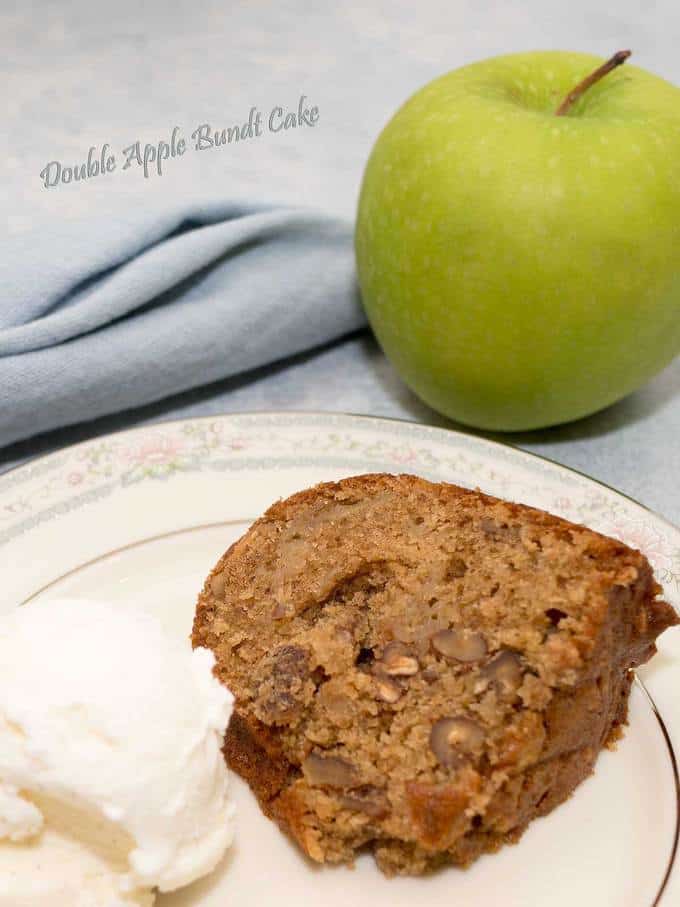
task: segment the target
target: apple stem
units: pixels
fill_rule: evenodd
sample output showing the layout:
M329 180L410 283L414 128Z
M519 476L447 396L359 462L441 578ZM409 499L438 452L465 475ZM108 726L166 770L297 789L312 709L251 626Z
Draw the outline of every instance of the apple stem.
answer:
M625 62L631 55L631 50L621 50L616 53L604 63L586 77L569 92L555 112L555 116L562 116L568 113L573 104L594 84L599 81L610 72Z

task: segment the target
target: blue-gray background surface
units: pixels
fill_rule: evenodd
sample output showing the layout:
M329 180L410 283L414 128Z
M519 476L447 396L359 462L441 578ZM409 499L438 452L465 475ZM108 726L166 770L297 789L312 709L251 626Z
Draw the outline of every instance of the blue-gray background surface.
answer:
M75 0L61 3L0 3L0 75L4 110L0 126L0 230L10 233L0 250L40 233L45 254L69 225L88 218L124 229L127 213L140 207L250 200L307 206L346 218L353 217L363 164L377 133L396 107L420 85L446 70L484 56L514 50L553 47L605 53L632 46L636 63L680 84L680 7L671 0L645 5L633 0L613 4L586 0L487 2L438 0L331 3L287 2L118 2L104 4ZM219 412L265 409L328 409L442 422L403 387L368 335L360 335L269 367L123 414L84 424L0 449L0 469L66 443L140 422ZM571 465L635 497L678 523L680 518L680 364L680 359L644 389L603 413L563 428L506 438L513 443ZM246 118L252 105L267 113L275 104L295 108L301 93L320 108L319 125L167 162L164 176L145 180L141 171L119 172L84 183L44 191L37 175L48 160L82 161L90 145L110 144L116 151L139 139L143 143L167 139L175 124L187 135L202 121L220 128Z

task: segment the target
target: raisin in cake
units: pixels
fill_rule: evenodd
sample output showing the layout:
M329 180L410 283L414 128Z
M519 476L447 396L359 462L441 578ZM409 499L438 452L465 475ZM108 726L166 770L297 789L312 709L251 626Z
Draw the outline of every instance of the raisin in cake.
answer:
M384 872L417 874L446 863L467 864L483 852L518 839L530 820L551 811L591 772L600 747L615 740L626 715L632 668L652 656L657 635L679 620L671 607L657 598L660 591L645 556L621 543L543 512L447 484L433 484L413 476L367 475L315 487L275 504L218 562L199 597L192 642L215 650L217 675L236 695L236 708L224 745L229 765L247 780L265 812L287 830L311 858L320 862L350 862L360 848L370 847Z

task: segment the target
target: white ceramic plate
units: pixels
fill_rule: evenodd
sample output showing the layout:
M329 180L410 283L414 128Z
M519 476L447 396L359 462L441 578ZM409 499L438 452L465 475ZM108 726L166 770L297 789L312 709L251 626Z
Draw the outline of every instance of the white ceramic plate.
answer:
M457 433L408 423L342 415L289 413L227 416L163 424L105 437L41 458L0 478L0 559L3 590L1 610L31 598L63 595L131 600L157 613L173 632L188 637L197 590L219 555L274 500L317 482L369 471L412 472L428 478L479 487L493 494L538 506L616 536L644 551L652 563L670 601L680 606L680 531L638 504L581 475L518 450ZM313 867L260 812L245 785L235 782L239 813L237 844L214 876L176 894L159 897L159 907L293 907L301 904L408 907L418 904L476 907L567 907L575 904L614 907L669 907L680 904L680 869L672 867L677 846L678 790L673 748L680 753L680 632L672 630L663 636L658 657L640 673L659 714L640 685L633 688L629 729L615 753L602 753L594 775L551 815L533 823L519 844L482 858L467 871L449 869L424 879L384 879L367 856L354 869Z

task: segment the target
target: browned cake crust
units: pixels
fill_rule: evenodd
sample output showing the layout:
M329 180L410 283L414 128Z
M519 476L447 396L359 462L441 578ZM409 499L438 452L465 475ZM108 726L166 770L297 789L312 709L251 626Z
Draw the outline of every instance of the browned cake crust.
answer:
M226 736L225 753L231 767L247 780L265 812L291 834L310 857L319 862L349 862L360 848L369 847L386 873L419 873L446 863L467 864L481 853L518 839L530 820L555 808L590 773L601 746L614 740L625 721L632 669L655 653L654 638L679 619L671 607L657 598L660 590L643 555L612 539L543 512L447 484L433 484L413 476L367 475L318 486L275 504L218 562L199 597L192 642L215 650L217 675L236 695L236 709Z

